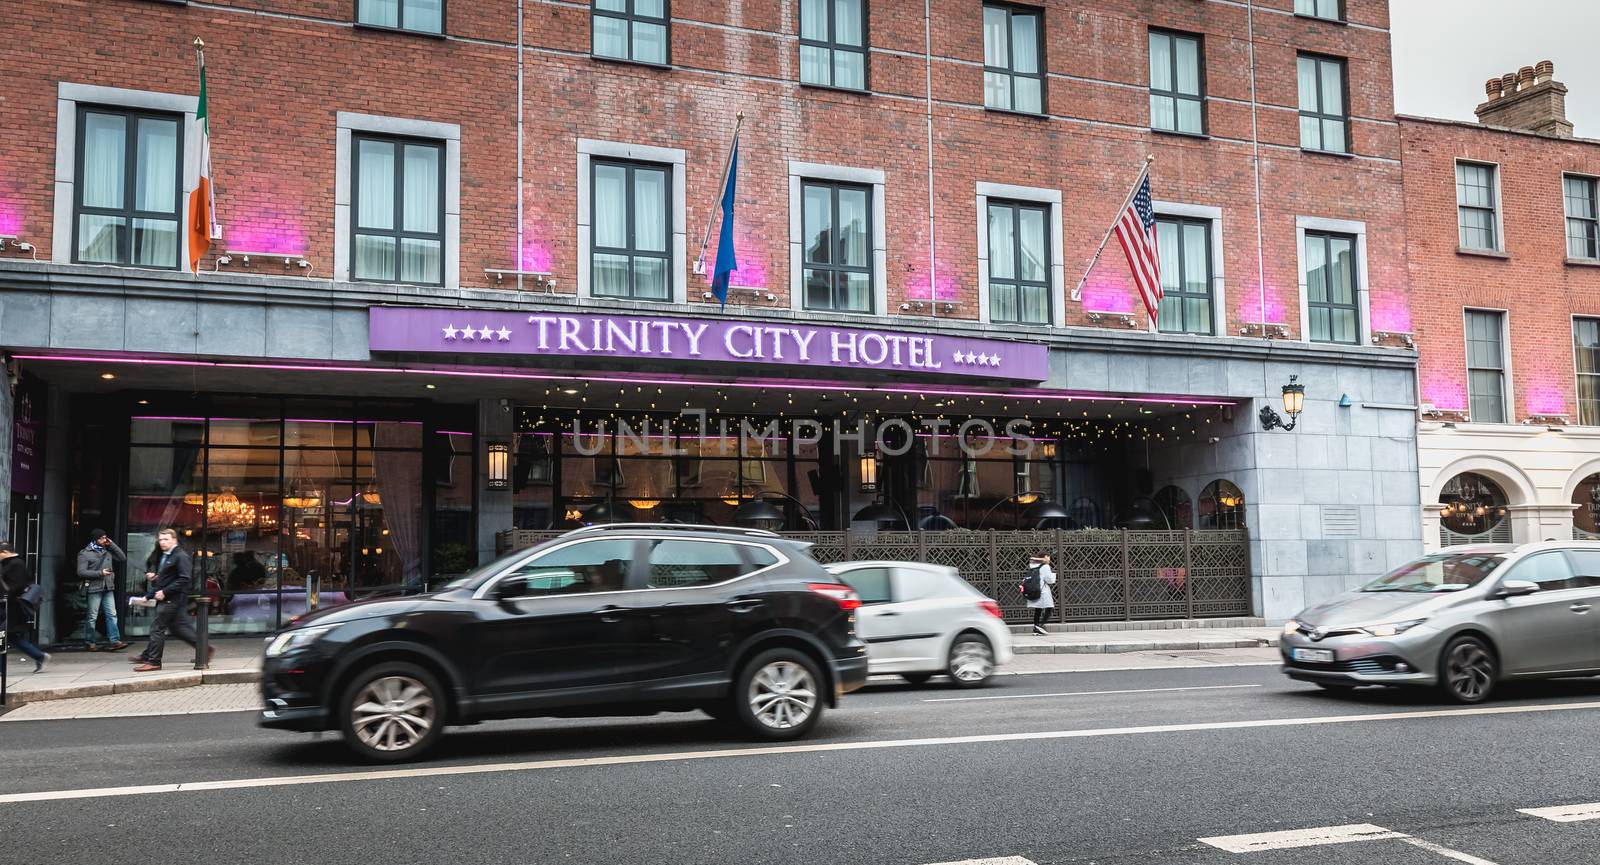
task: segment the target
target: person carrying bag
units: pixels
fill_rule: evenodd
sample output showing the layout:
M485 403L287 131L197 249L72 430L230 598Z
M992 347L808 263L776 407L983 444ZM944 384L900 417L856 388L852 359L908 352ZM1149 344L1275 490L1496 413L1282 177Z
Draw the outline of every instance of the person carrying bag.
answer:
M1051 587L1056 584L1056 577L1050 565L1051 560L1049 554L1030 557L1028 571L1020 587L1027 601L1027 605L1033 612L1033 634L1044 635L1048 633L1045 627L1054 608L1055 604Z
M31 626L43 604L43 588L33 580L25 560L10 543L0 543L0 580L7 598L7 615L6 628L11 642L35 663L34 673L42 672L51 657L29 639Z

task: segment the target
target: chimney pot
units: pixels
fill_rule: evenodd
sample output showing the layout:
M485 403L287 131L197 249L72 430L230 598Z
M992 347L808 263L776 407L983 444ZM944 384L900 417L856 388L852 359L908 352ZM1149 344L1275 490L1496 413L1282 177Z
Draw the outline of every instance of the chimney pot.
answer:
M1524 66L1516 71L1485 81L1486 99L1474 109L1480 123L1489 125L1521 130L1563 138L1572 137L1573 125L1566 117L1565 106L1566 86L1553 79L1553 61L1541 60L1536 65Z
M1519 69L1517 74L1518 90L1525 89L1533 84L1534 74L1534 68L1531 66L1524 66Z
M1508 96L1517 92L1517 77L1515 71L1502 76L1501 81L1503 95Z
M1489 102L1501 97L1501 81L1498 77L1488 79L1485 84L1485 92Z
M1536 83L1541 83L1552 79L1553 75L1553 62L1549 60L1543 60L1538 62L1535 66Z

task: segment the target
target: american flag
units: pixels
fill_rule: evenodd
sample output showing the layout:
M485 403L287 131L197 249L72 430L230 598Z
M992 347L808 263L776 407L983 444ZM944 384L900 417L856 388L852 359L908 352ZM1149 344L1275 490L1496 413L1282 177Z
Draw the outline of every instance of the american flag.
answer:
M1152 322L1156 320L1163 295L1155 220L1148 171L1142 173L1136 190L1115 224L1113 229L1125 253L1131 272Z

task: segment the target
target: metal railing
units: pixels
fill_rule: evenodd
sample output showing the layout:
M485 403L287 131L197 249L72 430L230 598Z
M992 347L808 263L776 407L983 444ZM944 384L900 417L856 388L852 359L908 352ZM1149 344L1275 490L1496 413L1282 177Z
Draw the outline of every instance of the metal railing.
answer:
M867 560L914 561L951 566L973 586L999 602L1008 622L1025 622L1031 616L1017 587L1025 573L1029 555L1050 553L1058 579L1053 591L1058 618L1063 621L1118 620L1247 616L1252 613L1247 534L1244 529L1151 531L1105 530L956 530L936 531L833 531L780 533L786 537L810 543L812 556L822 564ZM554 531L516 530L500 534L501 551L523 548L561 534Z

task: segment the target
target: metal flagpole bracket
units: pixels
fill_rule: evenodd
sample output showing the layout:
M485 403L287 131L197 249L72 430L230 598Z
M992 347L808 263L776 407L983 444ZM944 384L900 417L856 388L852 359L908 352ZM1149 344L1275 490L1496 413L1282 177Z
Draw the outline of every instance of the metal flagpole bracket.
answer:
M1136 194L1156 157L1152 154L1148 154L1133 185L1121 206L1116 210L1114 218L1104 235L1083 274L1069 296L1073 302L1082 302L1082 290L1090 273L1098 261L1115 229L1117 222Z

